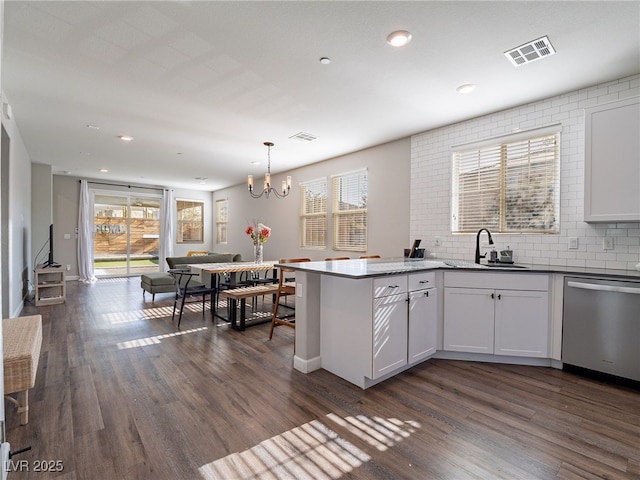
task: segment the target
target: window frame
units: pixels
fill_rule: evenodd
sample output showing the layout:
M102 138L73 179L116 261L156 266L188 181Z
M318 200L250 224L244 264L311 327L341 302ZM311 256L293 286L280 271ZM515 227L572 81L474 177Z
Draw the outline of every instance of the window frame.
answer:
M177 199L175 200L176 216L176 244L204 244L204 230L205 208L205 202L201 200L187 199ZM184 240L184 228L188 221L199 225L199 238ZM199 206L201 210L199 220L185 220L181 218L181 213L188 208L194 208ZM189 203L194 205L187 207L180 208L181 203L185 204Z
M228 199L220 199L215 201L215 212L216 234L216 244L221 244L225 245L228 244L228 223L229 219L228 208Z
M333 250L338 251L367 252L368 245L368 170L364 168L348 172L332 175L332 196ZM344 222L355 224L361 223L360 233L349 233L348 224L346 234L344 225L340 225ZM345 201L340 192L346 189L346 197L364 199L364 204L356 205ZM352 242L359 235L363 238L361 242ZM339 183L348 182L340 188ZM350 208L342 208L347 205Z
M560 232L560 152L561 130L557 125L545 128L496 138L452 148L451 233L475 233L481 228L489 228L493 233L520 234L556 234ZM472 187L464 188L465 184Z
M300 214L299 227L300 231L299 245L301 249L318 250L326 250L327 246L327 239L328 231L327 226L328 182L327 177L322 177L299 183L300 199ZM320 190L317 194L320 200L320 208L315 211L309 211L309 204L305 193L307 189ZM313 235L309 235L309 223L315 220L316 226L312 227Z

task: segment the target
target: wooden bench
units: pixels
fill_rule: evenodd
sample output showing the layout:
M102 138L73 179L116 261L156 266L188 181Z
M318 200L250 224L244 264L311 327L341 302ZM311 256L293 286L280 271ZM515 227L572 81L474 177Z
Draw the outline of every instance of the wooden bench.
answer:
M17 410L20 416L21 426L28 423L29 398L28 391L34 387L42 342L42 322L41 315L27 316L2 320L3 338L4 391L6 398L18 406ZM17 398L10 397L12 393L17 393Z
M242 330L244 330L246 326L246 315L245 311L246 303L246 299L270 294L275 295L278 290L278 286L277 282L272 284L264 284L252 286L235 288L221 291L219 296L232 300L230 307L230 317L232 328ZM235 306L238 299L240 302L240 323L238 329L237 318L235 311ZM271 316L267 319L251 323L254 324L263 323L271 321Z

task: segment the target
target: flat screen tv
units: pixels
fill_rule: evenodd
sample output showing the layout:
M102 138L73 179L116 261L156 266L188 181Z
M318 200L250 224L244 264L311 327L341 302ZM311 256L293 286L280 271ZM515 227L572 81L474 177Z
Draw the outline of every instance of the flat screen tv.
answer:
M59 265L54 262L53 255L53 244L54 246L53 237L54 237L53 232L53 224L51 224L49 228L49 232L48 247L49 245L48 259L43 265L44 268L51 267L59 267Z

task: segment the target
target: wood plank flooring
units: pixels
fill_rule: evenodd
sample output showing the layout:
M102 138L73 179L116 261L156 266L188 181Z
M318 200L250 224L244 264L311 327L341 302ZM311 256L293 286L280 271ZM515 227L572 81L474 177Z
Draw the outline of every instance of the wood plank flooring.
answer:
M246 479L527 479L640 479L640 392L549 368L431 360L365 391L321 370L306 376L292 369L293 330L279 326L269 342L267 323L239 332L214 324L208 311L204 320L197 304L183 318L179 331L171 321L171 294L158 294L155 303L143 301L138 277L97 281L93 286L69 281L66 305L25 308L24 314L43 314L43 344L35 388L31 392L30 422L22 427L14 407L6 401L7 435L13 451L30 445L33 450L12 457L10 479L151 479L155 480Z

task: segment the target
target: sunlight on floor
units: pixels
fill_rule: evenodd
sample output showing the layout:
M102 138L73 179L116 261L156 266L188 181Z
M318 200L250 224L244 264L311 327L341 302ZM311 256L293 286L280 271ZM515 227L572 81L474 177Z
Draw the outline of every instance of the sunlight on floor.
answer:
M206 330L209 328L207 327L202 327L188 330L174 332L140 339L123 342L117 344L118 349L122 349L133 348L142 346L146 346L161 343L161 340L167 338L174 337Z
M232 478L245 480L254 478L330 480L339 478L370 460L370 456L345 439L317 419L264 441L253 447L240 453L234 453L201 467L199 471L203 479L207 480ZM420 428L420 424L413 421L402 421L392 418L368 417L363 415L341 418L334 414L328 414L326 418L344 428L368 444L381 451L391 447Z

